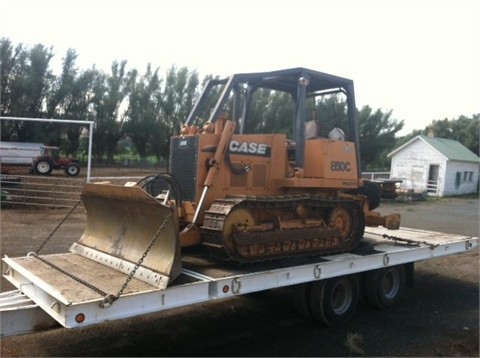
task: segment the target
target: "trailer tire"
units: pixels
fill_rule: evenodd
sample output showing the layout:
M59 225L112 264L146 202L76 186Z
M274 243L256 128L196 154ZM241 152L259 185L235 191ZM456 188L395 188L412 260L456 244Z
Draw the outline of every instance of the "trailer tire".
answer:
M36 160L33 165L34 172L37 174L44 175L50 175L53 169L53 164L50 160L45 158L41 158L41 159Z
M293 286L292 303L293 307L296 313L300 316L304 318L311 319L312 315L310 305L310 301L311 283L304 283L306 284L301 284L294 287Z
M406 289L406 277L404 265L399 265L370 271L365 274L365 280L364 295L367 302L369 304L373 307L383 310L393 305L403 297Z
M80 167L79 165L75 163L70 163L72 164L68 164L65 168L65 173L69 176L78 176L80 172Z
M355 312L359 301L360 293L358 278L354 275L346 275L323 280L317 281L312 284L310 296L310 306L313 317L319 322L328 326L336 326L348 322Z

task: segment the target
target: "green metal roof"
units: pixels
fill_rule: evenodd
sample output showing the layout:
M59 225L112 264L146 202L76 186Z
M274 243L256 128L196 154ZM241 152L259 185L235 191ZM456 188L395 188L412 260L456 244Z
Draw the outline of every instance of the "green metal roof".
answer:
M441 138L431 137L423 135L418 136L450 160L459 161L476 162L480 162L480 158L466 147L459 142L455 140Z
M419 135L390 153L386 156L390 157L404 148L414 141L418 139L423 141L444 156L447 160L460 161L480 163L480 157L475 154L466 147L459 142L455 140L433 137L423 135Z

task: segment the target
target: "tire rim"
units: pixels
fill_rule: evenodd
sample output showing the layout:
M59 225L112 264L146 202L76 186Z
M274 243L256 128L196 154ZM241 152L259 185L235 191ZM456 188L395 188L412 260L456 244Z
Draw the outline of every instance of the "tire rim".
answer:
M50 168L50 166L47 162L43 161L38 163L37 162L36 168L38 172L44 174L48 172Z
M353 294L351 285L345 279L336 283L332 290L331 297L331 305L332 309L337 315L341 315L348 311L352 303L353 299Z
M399 291L400 287L400 279L399 274L397 270L388 270L385 275L381 286L384 297L391 300L391 299L395 298Z
M70 175L74 175L78 173L78 171L77 167L73 166L71 166L67 168L67 170Z

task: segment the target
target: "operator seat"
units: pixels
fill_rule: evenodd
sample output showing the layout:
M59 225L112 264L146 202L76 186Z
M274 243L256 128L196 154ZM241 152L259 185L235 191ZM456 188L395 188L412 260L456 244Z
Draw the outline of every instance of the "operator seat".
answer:
M315 120L311 120L306 122L305 123L305 140L319 138L320 136L320 124Z
M329 133L328 138L332 140L344 141L345 139L345 135L344 131L340 128L338 127L334 127Z

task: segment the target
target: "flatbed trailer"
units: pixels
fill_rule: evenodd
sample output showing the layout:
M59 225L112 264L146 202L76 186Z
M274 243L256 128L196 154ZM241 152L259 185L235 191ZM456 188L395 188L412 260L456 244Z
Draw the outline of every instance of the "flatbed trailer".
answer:
M204 302L230 298L240 295L282 287L293 286L296 293L297 311L312 315L318 320L329 325L343 322L352 316L362 290L369 291L370 302L381 308L397 300L401 294L405 285L413 280L413 266L415 262L432 259L474 250L479 246L479 238L406 228L392 231L382 228L368 228L365 233L362 245L350 252L325 256L292 258L256 264L235 265L208 259L194 252L185 254L182 260L183 267L181 275L163 291L135 278L128 280L129 276L110 267L73 253L18 257L14 258L4 257L2 267L3 276L18 289L0 294L0 309L1 335L5 336L29 333L56 322L67 328L75 328ZM342 298L337 303L333 294L336 289ZM104 300L107 293L109 297L117 296L117 300Z

